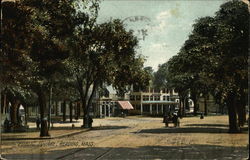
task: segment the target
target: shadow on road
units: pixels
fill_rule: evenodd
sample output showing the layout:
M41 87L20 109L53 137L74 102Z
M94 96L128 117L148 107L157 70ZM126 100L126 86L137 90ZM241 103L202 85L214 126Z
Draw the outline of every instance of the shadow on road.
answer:
M100 126L98 127L94 127L90 130L107 130L120 129L126 129L131 127L125 126Z
M33 128L27 129L27 131L25 132L15 132L3 133L2 136L2 140L6 141L21 140L42 140L56 137L61 136L68 134L69 135L73 134L77 132L85 131L87 129L84 129L80 127L73 127L75 128L69 127L54 127L56 128L51 128L49 131L50 134L51 132L52 137L39 137L40 131L39 129Z
M227 133L228 131L228 129L220 128L204 128L200 127L192 128L188 127L190 128L177 128L171 127L173 128L165 128L149 129L144 129L137 133L149 133L156 134L173 133Z
M185 146L144 146L135 148L117 147L119 148L105 147L100 147L78 148L52 151L47 154L30 154L22 155L18 154L14 155L2 155L8 159L44 159L49 159L72 160L72 159L76 160L89 159L87 160L102 159L236 159L242 159L247 158L247 154L248 152L246 147L234 147L211 145L189 145Z
M203 126L208 127L227 127L230 125L220 124L187 124L183 126L196 126L205 127Z

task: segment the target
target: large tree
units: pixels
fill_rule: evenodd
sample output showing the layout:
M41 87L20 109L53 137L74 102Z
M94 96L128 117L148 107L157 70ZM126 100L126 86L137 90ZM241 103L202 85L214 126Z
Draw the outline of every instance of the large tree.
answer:
M48 132L46 119L47 107L47 101L50 86L54 79L56 73L60 73L63 69L64 64L62 63L68 56L68 52L65 46L68 37L73 34L77 26L81 25L83 19L85 19L84 14L79 14L78 11L77 4L83 4L84 7L88 5L84 2L76 0L65 1L29 0L21 0L14 3L12 2L7 2L11 5L5 13L7 21L3 25L3 32L6 36L3 44L4 48L4 53L0 60L4 62L1 68L11 66L7 71L12 69L21 75L12 73L8 74L1 73L1 79L11 79L5 75L10 75L9 77L18 77L18 81L14 81L13 85L21 85L30 88L37 94L40 108L40 114L42 119L40 136L49 136ZM20 65L18 64L25 64L24 67ZM13 13L9 10L15 11Z
M238 125L243 125L245 120L245 110L247 90L247 62L249 23L247 22L249 14L247 6L245 3L237 1L232 1L223 4L218 12L216 12L216 17L206 17L198 19L194 25L194 29L188 39L183 46L179 54L169 62L169 67L174 74L174 77L181 75L180 76L188 74L190 80L187 85L193 98L199 93L208 94L209 92L213 94L215 98L220 98L215 101L222 103L225 102L228 108L229 116L229 132L238 132L239 128ZM177 80L173 78L173 82L176 82L180 79Z
M94 96L98 88L104 85L113 85L120 93L125 91L130 84L131 86L133 82L139 82L139 78L134 77L142 77L141 81L145 79L145 72L142 70L143 66L143 60L140 56L136 56L136 52L137 40L134 36L132 31L126 31L123 24L120 20L114 20L100 24L95 23L95 15L93 15L88 22L84 23L84 25L76 30L74 37L72 37L72 42L70 46L72 47L71 53L69 58L66 62L69 70L77 82L77 87L81 100L84 113L84 122L83 126L88 129L89 125L89 114Z
M29 45L29 39L24 37L29 34L28 25L29 27L29 15L31 13L29 10L25 10L20 3L17 3L5 1L6 2L1 3L2 18L1 23L1 43L0 66L0 94L4 94L7 100L11 105L10 111L12 124L14 127L18 126L17 114L18 108L21 102L24 106L30 102L29 99L30 97L27 95L31 95L34 93L24 83L27 76L31 67L31 63L30 59L28 55L27 49Z
M225 101L228 108L229 116L229 126L230 132L238 132L239 130L238 125L242 126L246 119L246 114L245 107L247 103L246 97L248 88L247 83L247 78L248 72L247 68L248 60L248 50L249 22L248 24L249 16L249 12L247 4L239 1L232 1L222 5L220 9L216 14L215 19L218 24L218 28L217 33L218 39L216 42L216 48L218 48L217 54L212 57L217 65L214 67L214 71L209 72L212 78L215 82L217 84L215 88L221 91L223 96L223 100Z

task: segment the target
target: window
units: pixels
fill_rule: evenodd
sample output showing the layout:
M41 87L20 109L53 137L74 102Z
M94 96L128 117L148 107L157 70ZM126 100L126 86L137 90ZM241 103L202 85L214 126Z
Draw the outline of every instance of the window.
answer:
M150 112L150 105L143 105L143 111L146 112Z
M157 111L157 106L156 105L152 105L152 111Z
M166 96L163 96L163 100L165 101L166 100Z
M143 100L145 101L149 101L149 96L147 95L143 95Z
M136 110L140 110L141 108L141 106L137 104L136 106Z
M170 94L173 94L173 90L171 88L170 90Z
M166 93L166 89L164 87L162 90L163 93Z
M154 100L154 99L152 95L150 97L151 102L152 101Z
M136 100L141 100L141 96L140 95L136 95Z
M167 101L170 101L170 96L167 96Z
M160 96L154 96L154 100L157 101L161 100L160 99Z
M135 100L135 96L134 95L130 95L130 100L133 101Z

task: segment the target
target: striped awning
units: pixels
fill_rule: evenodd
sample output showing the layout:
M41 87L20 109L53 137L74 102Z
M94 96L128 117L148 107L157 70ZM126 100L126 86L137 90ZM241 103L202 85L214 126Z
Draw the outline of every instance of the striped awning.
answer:
M118 101L119 106L123 109L127 110L134 109L130 102L128 101Z

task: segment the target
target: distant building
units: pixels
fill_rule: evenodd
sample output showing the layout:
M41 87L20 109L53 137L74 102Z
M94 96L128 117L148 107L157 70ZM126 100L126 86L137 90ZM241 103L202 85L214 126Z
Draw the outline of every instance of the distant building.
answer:
M227 113L227 109L225 105L222 109L222 106L219 106L219 105L215 103L214 97L210 94L209 94L206 99L205 101L205 98L204 97L200 97L198 100L199 111L205 113L205 103L206 101L207 108L207 113Z
M119 116L124 116L128 114L128 110L130 110L134 109L134 108L128 100L128 96L127 94L123 97L116 96L118 95L114 93L109 93L109 95L103 96L98 99L95 100L95 104L93 108L93 113L94 117L99 117L101 118Z
M167 89L157 90L150 87L148 87L147 90L143 91L137 90L132 89L132 91L124 96L125 97L118 97L114 91L107 96L98 98L97 98L95 107L93 109L94 117L99 117L103 118L104 117L121 116L122 114L137 115L162 115L166 112L173 112L177 110L179 106L179 98L178 93L173 90L175 89ZM131 104L133 108L128 109L119 102L125 102L128 106Z
M149 87L146 90L142 91L137 90L133 90L129 95L129 100L134 107L136 109L128 111L130 114L145 115L163 115L163 113L168 112L173 112L178 109L179 105L179 97L177 91L176 93L174 89L167 89L157 90L153 88Z

